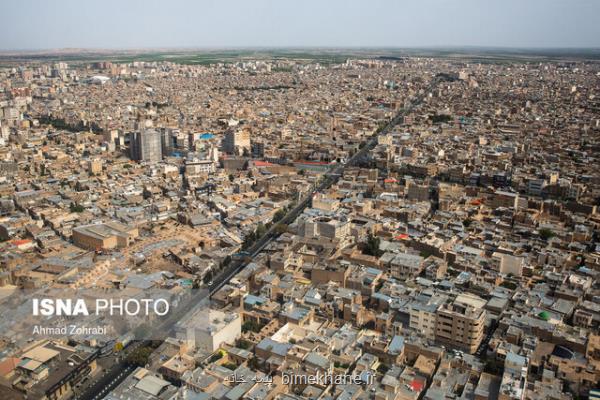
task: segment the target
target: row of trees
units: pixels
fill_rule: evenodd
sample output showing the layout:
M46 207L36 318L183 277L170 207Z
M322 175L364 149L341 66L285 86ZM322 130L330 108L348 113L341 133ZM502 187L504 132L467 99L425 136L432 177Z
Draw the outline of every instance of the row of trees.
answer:
M449 122L453 120L453 117L449 115L441 114L434 114L436 115L432 115L428 118L435 124L436 123L445 123Z
M259 223L256 229L252 232L245 236L244 240L242 244L242 250L246 250L250 248L255 242L265 234L268 228L268 227L261 223ZM270 228L270 224L268 224L269 226Z
M246 250L256 243L256 241L263 237L273 224L277 224L276 228L279 228L280 233L284 232L287 228L285 224L278 223L287 215L287 213L295 207L295 203L291 203L287 206L279 209L275 214L271 222L270 222L265 225L263 223L259 223L254 231L246 235L242 244L242 250Z

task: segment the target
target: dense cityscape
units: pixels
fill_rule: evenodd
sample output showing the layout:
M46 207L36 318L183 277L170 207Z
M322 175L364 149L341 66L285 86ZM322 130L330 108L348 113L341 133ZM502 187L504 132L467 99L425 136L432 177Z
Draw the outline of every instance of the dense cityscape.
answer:
M580 61L482 63L470 60L414 57L374 57L327 64L307 60L261 59L193 66L169 62L31 62L0 68L0 290L3 314L0 342L0 398L5 399L191 399L375 399L592 399L600 379L600 257L598 204L600 199L600 64ZM175 323L156 313L143 326L134 318L107 330L52 331L69 319L49 320L43 331L31 331L31 296L59 298L71 289L91 300L112 289L139 300L155 289L167 294L170 302L183 305ZM13 299L25 290L29 298L20 304ZM142 336L156 326L161 335Z

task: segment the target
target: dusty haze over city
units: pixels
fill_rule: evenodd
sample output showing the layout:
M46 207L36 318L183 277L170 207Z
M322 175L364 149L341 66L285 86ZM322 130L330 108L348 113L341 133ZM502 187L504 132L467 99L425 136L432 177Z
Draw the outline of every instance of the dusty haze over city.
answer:
M600 49L600 2L579 0L269 1L25 1L3 3L0 47L0 400L436 400L440 399L567 400L600 398Z

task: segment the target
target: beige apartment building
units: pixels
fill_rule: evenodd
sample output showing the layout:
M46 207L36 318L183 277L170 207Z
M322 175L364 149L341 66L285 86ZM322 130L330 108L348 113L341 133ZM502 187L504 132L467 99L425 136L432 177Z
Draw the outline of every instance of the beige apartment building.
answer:
M471 353L475 353L484 337L484 327L486 312L483 308L485 302L481 299L475 296L462 294L456 298L453 302L442 305L437 311L435 331L435 340L442 344Z
M339 220L328 217L318 217L306 220L303 226L303 231L304 237L313 238L326 238L331 240L340 239L344 239L349 234L350 228L350 224L346 221Z
M409 306L410 315L409 325L414 331L422 333L427 339L435 340L436 328L436 324L438 308L446 301L447 297L446 295L439 295L435 295L425 301L418 301L412 302Z
M245 149L249 153L251 148L250 135L250 131L246 129L242 129L238 130L230 130L225 133L223 140L223 150L227 153L237 155L242 155Z
M88 161L88 172L93 175L100 174L102 173L103 164L101 159L95 159Z

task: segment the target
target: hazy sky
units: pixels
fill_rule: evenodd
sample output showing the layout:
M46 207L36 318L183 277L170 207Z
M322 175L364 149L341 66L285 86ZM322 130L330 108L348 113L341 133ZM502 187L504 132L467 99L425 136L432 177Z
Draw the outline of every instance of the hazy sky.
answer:
M75 0L8 0L2 2L0 22L0 49L97 48L181 47L209 47L358 46L412 47L451 46L565 47L600 47L600 0L289 0Z

